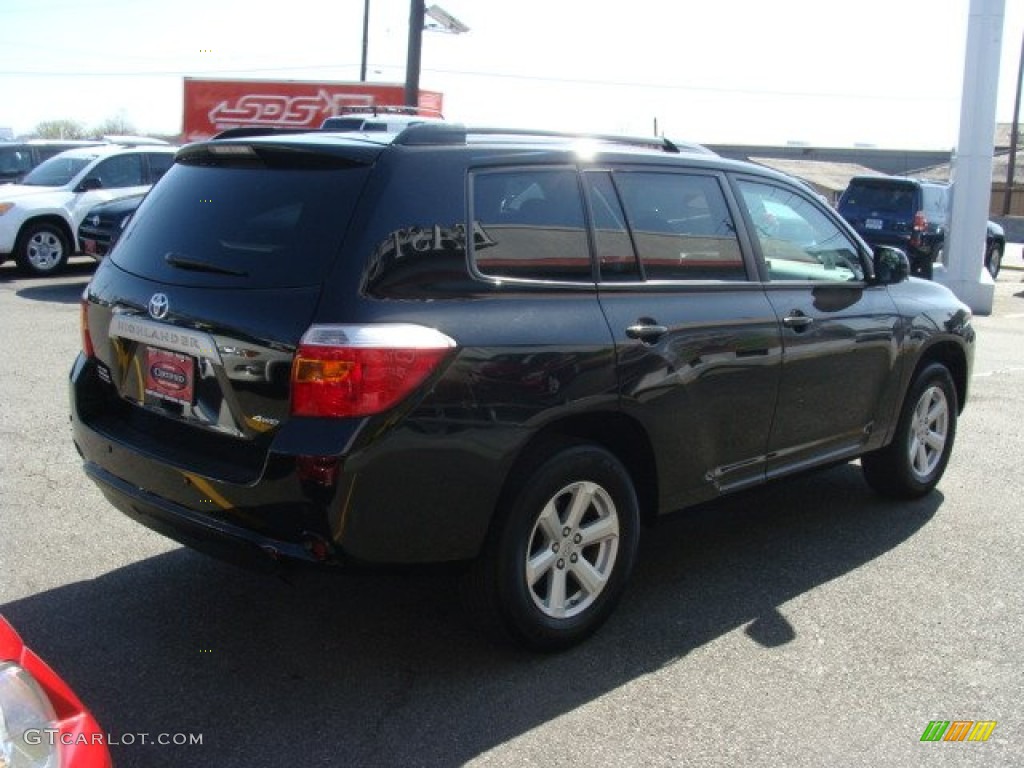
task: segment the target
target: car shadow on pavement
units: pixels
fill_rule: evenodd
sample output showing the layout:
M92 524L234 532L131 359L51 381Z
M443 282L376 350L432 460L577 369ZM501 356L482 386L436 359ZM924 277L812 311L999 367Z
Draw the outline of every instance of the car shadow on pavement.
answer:
M14 265L6 265L0 269L0 282L6 282L15 288L16 295L35 301L69 303L80 300L83 290L95 272L98 263L90 259L70 261L55 275L44 277L31 276L23 273ZM78 291L70 301L67 297L74 291Z
M557 655L534 655L491 643L479 635L461 610L452 569L375 570L334 574L303 572L290 582L237 569L181 548L143 560L104 575L6 604L2 609L30 645L65 677L111 734L114 763L119 766L407 765L459 765L668 664L685 663L689 653L741 627L749 640L767 648L786 644L806 630L782 617L780 606L896 548L931 520L944 498L937 491L913 503L890 503L871 494L855 464L781 482L670 518L644 538L634 579L611 621L587 644ZM159 734L201 734L202 745L178 746L140 743L143 732L155 741Z
M88 283L88 279L79 281L48 285L36 285L20 289L15 293L18 297L30 300L50 303L71 304L77 303L81 300L84 289Z

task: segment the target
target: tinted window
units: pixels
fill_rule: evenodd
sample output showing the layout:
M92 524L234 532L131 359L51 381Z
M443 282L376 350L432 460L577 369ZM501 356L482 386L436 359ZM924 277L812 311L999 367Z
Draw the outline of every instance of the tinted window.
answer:
M576 171L567 169L534 169L502 172L477 173L473 178L474 262L480 273L487 276L566 281L592 281L592 270Z
M0 147L0 174L7 175L17 175L23 173L31 168L31 161L29 149L7 148Z
M339 132L354 131L360 131L364 122L364 118L327 118L322 125L322 129L326 131L335 131Z
M154 183L172 166L175 156L171 153L146 153L149 166L149 178L147 183Z
M746 280L746 273L734 225L721 188L715 177L688 174L635 172L619 172L612 176L625 210L626 219L646 280Z
M138 154L126 154L112 157L102 161L89 172L88 176L98 178L105 189L139 186L143 184L142 157Z
M70 146L43 146L37 148L38 156L42 159L47 159L74 147Z
M912 217L919 205L916 186L912 184L882 180L877 181L864 180L853 182L843 195L840 208L865 209L882 212L908 214Z
M636 280L642 277L619 197L609 172L591 172L584 175L594 229L594 241L602 280Z
M847 281L864 279L864 272L856 246L818 205L794 190L769 184L740 181L739 187L768 269L770 280L831 280Z
M128 271L165 282L194 285L241 285L247 287L285 287L314 284L321 280L337 252L366 174L364 167L337 169L195 166L175 164L142 202L111 259Z
M929 221L940 221L944 219L946 215L947 203L947 188L936 186L922 186L923 207L926 217Z

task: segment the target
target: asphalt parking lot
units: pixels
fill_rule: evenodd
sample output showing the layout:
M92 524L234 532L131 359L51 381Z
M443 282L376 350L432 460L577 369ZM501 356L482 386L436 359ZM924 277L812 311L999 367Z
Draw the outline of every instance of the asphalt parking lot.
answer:
M936 492L914 503L892 503L871 495L855 463L773 485L671 519L642 541L639 567L622 606L597 638L563 655L535 656L490 645L469 625L458 602L453 575L445 569L302 575L290 582L235 569L181 548L119 515L85 478L71 442L67 416L66 376L78 347L78 298L93 268L79 260L65 276L45 281L20 277L9 263L0 267L4 362L0 375L0 613L68 680L110 734L116 766L705 766L1024 766L1024 616L1021 391L1024 380L1024 262L1021 245L1011 245L991 316L976 318L979 338L971 395L947 474ZM932 720L997 722L986 742L921 742L922 733ZM202 743L173 746L154 743L159 734L199 735Z

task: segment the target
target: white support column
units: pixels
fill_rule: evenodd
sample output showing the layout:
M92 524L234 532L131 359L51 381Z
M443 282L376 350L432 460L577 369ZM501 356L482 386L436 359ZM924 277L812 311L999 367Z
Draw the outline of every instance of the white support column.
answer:
M981 314L991 314L994 296L994 284L984 265L984 246L990 201L995 119L1005 0L970 0L958 146L952 166L953 198L945 247L947 269L936 271L936 279L944 283L975 312Z

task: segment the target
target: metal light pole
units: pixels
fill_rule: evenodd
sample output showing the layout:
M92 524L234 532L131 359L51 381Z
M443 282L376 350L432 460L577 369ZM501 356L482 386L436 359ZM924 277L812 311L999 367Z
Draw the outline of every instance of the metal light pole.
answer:
M422 0L410 0L409 35L407 62L407 75L404 98L406 106L419 107L419 82L421 66L422 38L426 17L430 17L432 24L431 29L457 35L469 32L469 27L437 5L425 8Z
M424 5L422 0L411 0L410 4L408 50L407 55L407 72L404 96L404 102L406 106L419 106L419 84L421 64L422 40L422 35L424 23Z
M370 0L364 0L364 10L362 34L362 49L360 73L360 81L365 83L367 72L368 46L369 16L369 12Z

